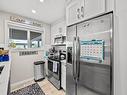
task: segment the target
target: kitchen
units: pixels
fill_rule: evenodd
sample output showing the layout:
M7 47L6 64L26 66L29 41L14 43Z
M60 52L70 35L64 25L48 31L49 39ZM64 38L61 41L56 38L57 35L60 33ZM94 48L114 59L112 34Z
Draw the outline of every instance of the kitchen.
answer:
M125 64L127 60L126 55L126 47L127 49L126 40L126 17L126 1L114 0L48 0L8 0L1 0L0 3L0 95L66 95L126 95L127 91L126 78L127 80L126 69L127 65Z

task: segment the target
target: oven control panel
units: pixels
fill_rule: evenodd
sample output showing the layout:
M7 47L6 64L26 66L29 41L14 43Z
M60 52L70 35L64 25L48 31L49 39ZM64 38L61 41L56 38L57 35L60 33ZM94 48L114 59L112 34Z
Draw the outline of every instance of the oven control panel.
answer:
M94 63L101 63L104 59L104 40L86 40L88 41L84 40L86 41L81 41L81 52L80 50L81 54L81 57L80 55L81 59L82 59L86 61L88 61Z

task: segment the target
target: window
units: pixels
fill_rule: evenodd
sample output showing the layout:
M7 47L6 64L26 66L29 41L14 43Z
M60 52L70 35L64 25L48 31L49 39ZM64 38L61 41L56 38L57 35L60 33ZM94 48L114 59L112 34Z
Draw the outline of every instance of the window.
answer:
M33 48L38 48L42 47L42 33L40 32L41 33L34 31L36 32L33 31L21 29L9 28L9 43L11 47L20 49Z
M10 38L9 42L10 44L14 44L16 45L12 47L14 48L20 48L21 49L28 48L28 44L27 35L27 31L23 30L15 29L10 28L9 31L9 40Z
M30 42L31 46L30 44L31 48L38 48L42 46L42 37L41 33L37 33L37 32L30 31Z

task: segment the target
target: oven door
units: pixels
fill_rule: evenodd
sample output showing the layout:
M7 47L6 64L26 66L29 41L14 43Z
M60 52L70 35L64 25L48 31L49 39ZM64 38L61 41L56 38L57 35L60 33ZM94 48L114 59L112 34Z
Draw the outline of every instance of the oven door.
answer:
M49 77L53 77L57 79L58 80L60 80L60 68L61 70L60 66L60 62L51 60L52 59L48 59L48 69ZM58 66L56 66L54 68L54 64Z

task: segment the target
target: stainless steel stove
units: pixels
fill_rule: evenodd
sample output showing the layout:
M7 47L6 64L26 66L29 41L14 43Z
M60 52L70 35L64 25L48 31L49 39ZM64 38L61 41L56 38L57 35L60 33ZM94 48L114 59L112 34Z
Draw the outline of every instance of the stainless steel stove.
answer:
M61 89L61 63L59 59L56 59L48 58L48 79L57 89Z

